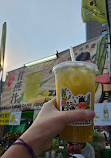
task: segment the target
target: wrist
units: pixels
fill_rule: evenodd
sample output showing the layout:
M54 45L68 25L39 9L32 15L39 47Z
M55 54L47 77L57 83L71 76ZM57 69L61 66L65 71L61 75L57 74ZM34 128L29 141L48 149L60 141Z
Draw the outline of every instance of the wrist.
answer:
M24 140L20 138L16 139L19 141L17 142L15 142L11 145L21 145L27 148L27 149L29 153L32 158L36 158L36 157L31 146L24 141Z
M3 156L1 157L6 158L13 157L20 158L20 157L24 158L28 157L26 158L31 158L31 155L30 155L28 150L27 150L25 146L21 145L13 145L9 147L7 151L9 152L5 152ZM18 141L19 140L15 141L18 142Z
M30 147L31 145L31 147L33 151L36 156L40 156L38 155L42 152L40 148L41 147L41 143L40 143L42 139L41 136L41 134L36 130L37 131L31 130L30 129L24 133L20 138L21 139L25 141ZM34 131L33 133L31 132ZM18 139L17 141L19 141Z

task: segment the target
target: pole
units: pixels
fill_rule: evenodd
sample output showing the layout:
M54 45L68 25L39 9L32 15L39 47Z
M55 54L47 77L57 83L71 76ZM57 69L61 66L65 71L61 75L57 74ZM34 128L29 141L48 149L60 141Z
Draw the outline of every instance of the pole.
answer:
M108 27L108 47L109 55L108 53L109 59L109 70L110 80L111 82L111 31L110 22L109 11L108 4L108 0L106 0L106 11L107 15Z
M1 90L0 98L0 102L1 102L2 88L3 72L4 66L5 49L6 37L6 28L7 26L5 21L2 28L2 36L1 40L0 53L0 67L1 75L1 79L0 92Z
M1 95L2 93L3 88L2 90L3 87L2 86L3 78L3 69L1 72Z
M110 82L111 80L111 33L110 20L109 13L108 0L106 0L106 10L107 14L108 28L108 44L109 58L109 68ZM109 139L110 147L110 158L111 156L111 126L109 126L109 133L110 141Z
M3 70L1 70L1 74L0 87L0 106L1 104L2 94L3 86L2 81L3 83Z

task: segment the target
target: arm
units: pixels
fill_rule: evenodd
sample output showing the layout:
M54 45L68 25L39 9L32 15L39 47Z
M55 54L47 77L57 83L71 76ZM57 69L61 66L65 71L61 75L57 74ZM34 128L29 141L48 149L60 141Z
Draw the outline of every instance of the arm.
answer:
M20 138L22 139L29 144L32 148L36 156L37 156L45 150L46 150L51 147L52 138L58 134L67 124L77 121L83 121L91 119L93 119L95 114L91 109L91 111L87 110L81 110L63 111L58 111L55 106L56 106L56 100L55 98L50 101L44 104L43 107L38 116L34 122L23 134ZM25 147L21 145L13 145L6 151L2 157L3 158L21 158L19 157L25 158L29 158L31 157L29 153Z

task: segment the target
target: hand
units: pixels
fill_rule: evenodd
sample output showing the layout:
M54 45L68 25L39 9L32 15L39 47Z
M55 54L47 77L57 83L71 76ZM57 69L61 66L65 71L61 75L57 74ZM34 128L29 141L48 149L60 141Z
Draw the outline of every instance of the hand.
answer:
M38 155L43 151L47 149L51 146L52 138L58 134L67 124L77 121L83 121L87 120L92 119L94 118L95 114L92 110L81 110L63 111L58 111L56 108L56 100L55 98L50 101L44 104L41 111L40 112L38 116L34 122L31 126L21 137L22 139L31 145L35 153Z
M51 146L52 138L58 134L67 124L77 121L83 121L87 120L92 119L94 118L95 114L92 110L81 110L63 111L58 111L56 108L56 100L55 98L50 101L44 104L42 109L32 125L26 130L20 138L24 140L25 142L31 146L33 150L35 155L37 156L45 150L46 150ZM30 158L30 155L26 147L22 146L13 145L8 149L2 157L3 158L20 158L18 157L27 158L25 157Z

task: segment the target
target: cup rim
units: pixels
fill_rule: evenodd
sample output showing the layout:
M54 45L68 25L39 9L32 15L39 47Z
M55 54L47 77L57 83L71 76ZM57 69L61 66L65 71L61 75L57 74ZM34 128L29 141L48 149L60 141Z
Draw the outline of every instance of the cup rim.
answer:
M58 64L53 67L53 72L57 72L56 71L69 66L73 66L74 67L79 66L80 67L85 66L90 69L94 71L95 74L97 74L98 70L98 66L95 64L89 62L79 61L73 61L75 62L71 61L65 61L67 62L62 62Z

